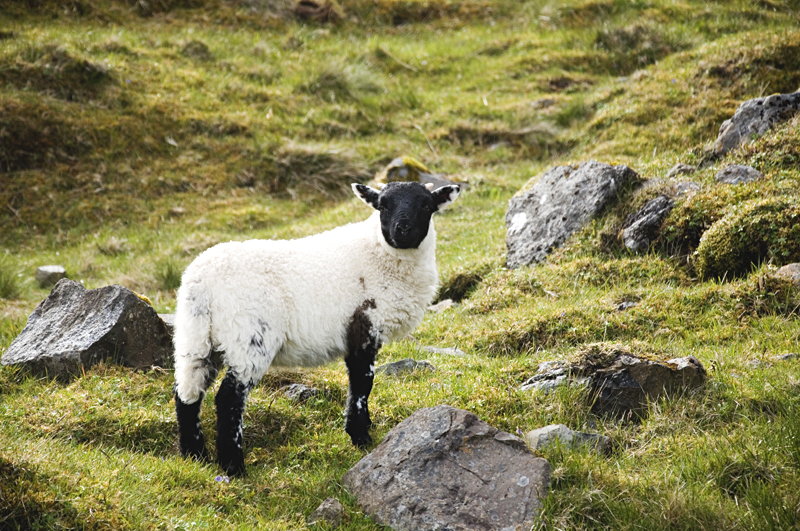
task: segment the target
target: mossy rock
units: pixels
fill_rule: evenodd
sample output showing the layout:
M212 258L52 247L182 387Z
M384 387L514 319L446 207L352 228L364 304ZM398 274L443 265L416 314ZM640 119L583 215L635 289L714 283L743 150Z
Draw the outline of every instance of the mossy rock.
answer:
M381 184L387 184L391 182L421 182L420 178L422 174L434 174L424 164L410 156L403 156L394 159L382 170L375 176L375 182Z
M694 256L694 266L697 273L701 278L722 277L726 275L736 276L748 273L754 265L770 259L774 265L782 265L800 260L800 203L786 198L779 197L748 201L734 207L722 218L714 223L703 235Z

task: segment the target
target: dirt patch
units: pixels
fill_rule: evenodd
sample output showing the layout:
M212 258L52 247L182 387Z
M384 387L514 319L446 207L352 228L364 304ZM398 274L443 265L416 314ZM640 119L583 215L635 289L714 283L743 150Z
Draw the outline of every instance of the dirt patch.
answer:
M329 0L319 3L313 0L299 0L295 5L292 10L295 16L303 20L307 20L322 23L338 23L343 17L343 13L341 8L337 2Z
M453 274L443 282L439 289L437 296L434 302L438 303L443 300L450 299L456 302L460 302L471 294L478 286L483 279L491 272L494 267L492 264L485 263L464 271L459 271Z

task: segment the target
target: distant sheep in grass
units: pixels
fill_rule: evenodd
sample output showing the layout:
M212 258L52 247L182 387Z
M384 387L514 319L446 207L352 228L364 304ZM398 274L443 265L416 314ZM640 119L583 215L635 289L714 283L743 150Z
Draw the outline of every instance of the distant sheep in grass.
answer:
M384 343L407 336L420 322L435 293L438 281L435 258L435 232L431 215L453 203L461 189L453 184L433 190L418 183L390 183L379 191L361 184L352 184L355 195L377 211L366 220L302 239L289 241L255 240L220 244L202 253L185 271L178 294L175 327L175 399L182 455L203 459L208 455L200 425L200 409L204 395L218 374L211 353L220 352L228 370L216 395L218 462L230 476L245 473L242 445L243 412L248 394L270 366L319 366L344 355L349 375L345 428L355 446L370 445L368 399L373 385L375 356Z

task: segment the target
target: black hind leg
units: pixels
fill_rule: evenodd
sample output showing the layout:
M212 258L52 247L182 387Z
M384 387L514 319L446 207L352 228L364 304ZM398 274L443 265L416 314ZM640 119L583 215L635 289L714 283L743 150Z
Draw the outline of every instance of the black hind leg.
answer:
M238 380L234 373L229 370L222 382L216 395L217 417L217 446L218 462L228 475L233 476L244 475L245 471L242 442L243 415L246 401L250 390L249 386Z
M200 412L203 399L202 397L192 404L187 404L182 401L176 392L175 394L175 401L177 418L179 433L179 442L181 453L184 457L194 458L200 460L207 460L208 456L201 427L200 418Z

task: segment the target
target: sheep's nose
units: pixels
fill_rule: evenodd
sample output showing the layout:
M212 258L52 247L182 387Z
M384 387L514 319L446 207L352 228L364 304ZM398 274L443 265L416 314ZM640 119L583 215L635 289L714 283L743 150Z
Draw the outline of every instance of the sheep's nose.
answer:
M396 226L397 231L406 236L411 230L413 226L410 221L406 220L400 220Z

